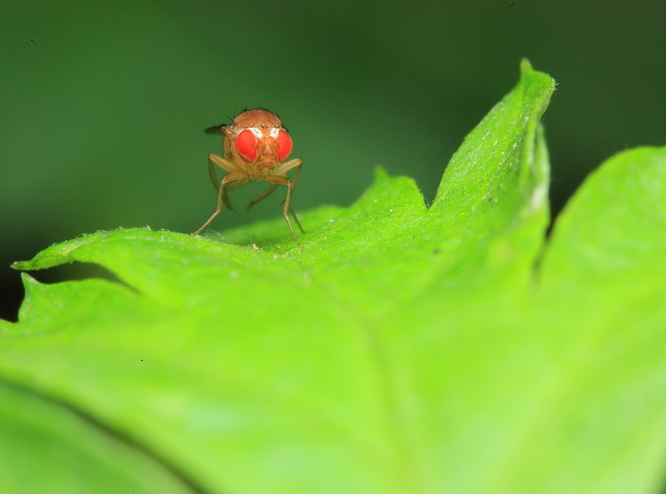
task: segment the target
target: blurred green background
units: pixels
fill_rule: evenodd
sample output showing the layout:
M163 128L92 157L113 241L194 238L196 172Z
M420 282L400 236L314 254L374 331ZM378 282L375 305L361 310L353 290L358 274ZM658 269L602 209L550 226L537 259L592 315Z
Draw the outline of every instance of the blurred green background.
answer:
M10 262L29 258L48 245L85 233L122 227L149 227L184 232L194 232L214 211L215 193L206 173L206 154L221 151L221 137L203 134L206 127L226 122L241 108L263 106L279 113L294 138L294 156L305 161L293 204L297 212L323 204L350 205L370 183L374 166L381 163L390 173L414 176L428 201L433 198L444 167L466 134L517 81L519 59L528 57L536 69L551 74L560 84L545 118L553 169L551 200L556 213L586 175L610 155L627 147L664 144L666 104L666 2L536 2L524 1L352 2L320 1L102 2L3 2L0 17L0 243L0 317L13 320L23 294L18 273L9 268ZM212 225L213 231L280 215L280 193L245 214L246 201L265 187L257 183L231 195L238 212L222 214Z

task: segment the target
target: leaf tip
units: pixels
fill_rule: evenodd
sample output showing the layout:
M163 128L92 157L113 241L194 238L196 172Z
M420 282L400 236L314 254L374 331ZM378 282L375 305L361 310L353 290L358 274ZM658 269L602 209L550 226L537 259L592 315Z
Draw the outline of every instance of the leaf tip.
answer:
M522 76L526 75L531 72L535 71L534 70L530 62L527 58L523 58L520 63L520 71Z
M13 269L17 270L22 271L21 264L26 261L16 261L12 263L11 262L10 267Z
M377 165L374 170L374 183L376 184L386 182L390 178L388 174L384 168L380 165Z
M525 82L528 78L540 81L540 85L544 85L544 89L547 93L551 93L555 90L556 82L552 77L546 73L535 70L530 62L527 58L523 58L520 63L520 79Z

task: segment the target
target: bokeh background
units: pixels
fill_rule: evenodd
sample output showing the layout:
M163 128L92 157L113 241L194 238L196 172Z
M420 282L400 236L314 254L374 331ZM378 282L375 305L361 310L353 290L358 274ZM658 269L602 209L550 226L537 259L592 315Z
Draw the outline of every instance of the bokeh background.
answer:
M466 134L517 81L519 61L523 56L559 82L545 120L553 170L551 201L557 213L585 176L609 156L630 146L666 144L666 2L572 1L329 1L104 1L86 2L21 0L0 5L0 317L14 321L23 293L18 273L8 267L12 261L26 259L53 243L100 230L147 226L191 233L214 211L215 194L206 172L206 154L221 151L221 137L203 134L206 127L227 122L239 109L263 106L279 113L294 138L294 157L303 158L304 165L293 205L298 212L324 204L349 205L371 182L373 167L383 165L390 173L414 176L427 200L432 200L445 165ZM214 230L279 216L282 195L276 195L246 214L244 203L264 188L257 184L231 196L239 212L225 213L211 226Z

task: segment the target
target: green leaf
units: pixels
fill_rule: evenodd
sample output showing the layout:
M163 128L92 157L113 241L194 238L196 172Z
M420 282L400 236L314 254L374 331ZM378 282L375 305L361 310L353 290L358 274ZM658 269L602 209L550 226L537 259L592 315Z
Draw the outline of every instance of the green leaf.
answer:
M130 447L82 417L60 405L37 397L30 393L0 382L0 470L0 484L4 493L19 492L24 494L50 492L55 493L89 492L114 494L119 492L184 494L195 492L188 488L175 476L135 447Z
M553 79L522 62L520 82L469 135L448 166L432 206L427 209L413 180L376 171L374 183L351 208L323 207L301 215L303 250L292 241L282 218L224 232L215 240L146 229L100 232L50 247L31 260L15 264L19 270L39 270L75 261L100 264L122 281L91 279L43 285L25 273L26 296L17 324L0 324L0 377L83 413L177 471L206 492L232 493L647 492L655 488L664 439L664 364L659 352L664 319L662 269L645 286L642 279L653 274L640 259L657 264L664 216L663 150L643 150L644 155L615 158L587 183L557 224L551 244L543 245L547 219L548 156L540 120L554 88ZM636 245L607 216L617 223L635 221L642 240ZM576 257L577 250L589 247L590 259ZM614 208L607 203L622 199L626 206Z
M663 471L666 447L666 280L666 148L640 148L617 154L590 176L559 218L541 266L536 327L550 334L548 342L552 360L561 367L550 395L555 406L551 423L536 434L555 445L539 469L569 472L566 478L551 476L551 482L561 482L563 492L663 492Z

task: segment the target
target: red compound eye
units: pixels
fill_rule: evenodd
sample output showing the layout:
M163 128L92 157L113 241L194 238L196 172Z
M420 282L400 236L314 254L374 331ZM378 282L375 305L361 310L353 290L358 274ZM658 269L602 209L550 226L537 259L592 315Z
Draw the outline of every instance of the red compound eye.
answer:
M285 130L279 130L277 139L278 145L278 149L277 154L278 162L282 162L288 157L292 150L292 140Z
M255 161L257 152L257 138L251 130L247 129L239 133L236 139L235 144L236 149L241 158L247 163L251 163Z

